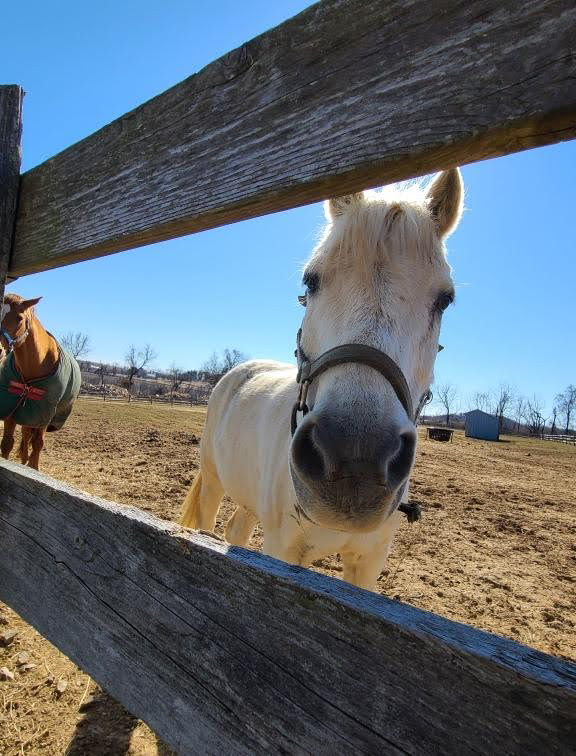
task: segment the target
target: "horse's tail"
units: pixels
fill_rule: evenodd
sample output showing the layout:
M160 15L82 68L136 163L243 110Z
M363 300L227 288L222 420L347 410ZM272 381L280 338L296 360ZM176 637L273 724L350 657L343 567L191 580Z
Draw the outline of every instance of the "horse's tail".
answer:
M183 509L180 521L183 526L194 529L198 529L199 511L200 499L202 488L202 473L200 469L192 484L184 501Z

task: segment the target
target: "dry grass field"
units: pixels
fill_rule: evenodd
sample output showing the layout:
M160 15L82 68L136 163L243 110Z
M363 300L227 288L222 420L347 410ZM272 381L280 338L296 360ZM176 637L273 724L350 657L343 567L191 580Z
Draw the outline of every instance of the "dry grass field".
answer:
M426 441L422 430L412 487L412 498L421 504L424 518L415 525L404 524L388 565L379 582L379 591L405 602L511 638L557 656L576 659L576 447L509 437L498 443L472 441L457 432L451 444ZM64 431L48 436L41 470L89 492L141 508L165 519L175 519L198 465L197 437L201 436L206 408L188 409L80 401ZM15 674L13 680L0 681L0 754L168 754L144 724L137 722L80 670L11 611L0 604L0 634L11 629L19 632L10 645L0 649L0 665ZM337 555L316 564L315 568L337 577L341 571ZM219 515L219 533L233 508L226 502ZM260 548L260 534L256 531L252 546Z

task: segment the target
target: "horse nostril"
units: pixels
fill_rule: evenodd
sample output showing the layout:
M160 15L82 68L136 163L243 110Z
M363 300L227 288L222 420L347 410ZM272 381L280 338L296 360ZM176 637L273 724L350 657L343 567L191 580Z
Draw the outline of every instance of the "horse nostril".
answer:
M387 476L390 483L396 485L403 481L409 474L413 461L416 443L416 436L415 432L408 431L399 435L399 446L397 451L392 458L389 459L387 467Z
M374 483L394 489L405 481L412 467L416 443L416 434L412 431L401 432L394 428L381 429L379 441L368 433L361 438L330 418L309 414L297 430L292 443L292 463L301 478L312 484L335 483L343 478L354 479L360 484Z
M324 458L314 438L315 432L315 424L311 418L302 424L294 437L292 445L292 453L293 463L302 475L314 481L320 481L325 479L325 469Z

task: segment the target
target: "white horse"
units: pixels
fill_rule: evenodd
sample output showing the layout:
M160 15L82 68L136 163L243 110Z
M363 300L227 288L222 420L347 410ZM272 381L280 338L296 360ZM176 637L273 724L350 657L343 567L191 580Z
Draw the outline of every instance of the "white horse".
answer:
M212 531L224 492L238 505L225 530L230 544L246 546L258 520L262 522L264 553L301 566L338 551L343 561L345 581L372 589L383 567L402 516L397 507L408 498L408 482L415 455L417 417L432 380L442 313L455 297L450 268L445 260L444 238L456 227L462 211L463 191L460 174L456 168L439 173L428 189L391 187L380 192L365 192L329 200L325 207L328 224L304 271L306 313L298 337L298 370L292 365L268 361L250 361L235 368L221 379L211 396L200 452L200 470L185 500L182 525Z

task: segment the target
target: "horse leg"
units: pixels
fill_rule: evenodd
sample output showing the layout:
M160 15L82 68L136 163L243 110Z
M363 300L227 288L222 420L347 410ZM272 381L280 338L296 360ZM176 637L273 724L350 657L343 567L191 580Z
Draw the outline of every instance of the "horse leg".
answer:
M343 570L343 580L359 587L374 591L376 582L384 566L386 559L386 555L369 553L364 555L348 554L342 554Z
M22 434L21 441L19 449L19 456L21 463L25 465L27 463L29 456L29 446L31 438L32 433L32 429L27 426L22 426Z
M180 522L185 527L201 530L213 531L224 490L218 478L214 475L205 473L207 471L200 470L193 483L186 497Z
M225 536L227 541L232 545L243 547L247 546L254 529L258 521L256 517L242 507L238 506L226 526Z
M262 522L264 536L262 549L263 553L291 564L302 566L307 563L306 557L310 550L307 538L304 532L299 526L293 527L292 523L283 518L281 522Z
M0 451L1 455L4 459L8 459L9 456L14 444L14 434L16 423L12 418L6 418L4 421L4 426L2 439L0 443Z
M384 568L394 539L390 537L390 540L384 543L380 543L377 548L363 554L358 554L354 552L341 553L343 565L343 577L344 581L368 590L374 591L379 576Z
M379 576L385 566L390 551L393 544L395 535L402 521L402 514L398 510L386 520L377 538L365 552L360 552L361 540L356 551L353 544L346 550L340 551L343 564L343 580L359 587L374 591Z
M32 447L32 452L29 459L28 464L31 468L38 470L39 468L39 457L44 445L44 428L33 428L32 431L31 443Z

